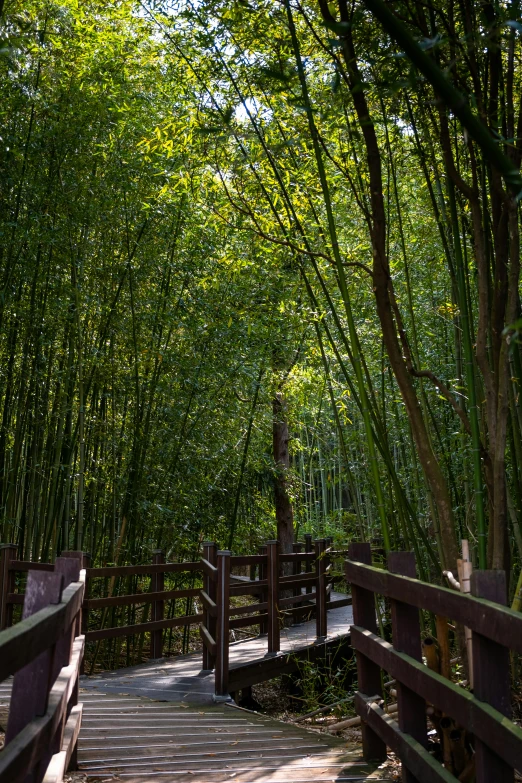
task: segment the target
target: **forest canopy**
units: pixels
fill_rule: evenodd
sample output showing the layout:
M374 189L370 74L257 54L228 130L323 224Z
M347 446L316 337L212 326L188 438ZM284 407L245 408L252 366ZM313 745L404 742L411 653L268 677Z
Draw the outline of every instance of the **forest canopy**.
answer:
M97 563L139 562L160 546L174 559L195 554L204 538L245 553L275 535L287 551L298 533L377 541L386 549L415 549L421 575L438 579L443 568L454 568L461 538L469 538L477 565L521 570L522 452L519 168L522 148L522 26L519 2L320 0L205 0L155 1L0 0L0 538L20 545L26 559L48 559L68 548L88 549Z

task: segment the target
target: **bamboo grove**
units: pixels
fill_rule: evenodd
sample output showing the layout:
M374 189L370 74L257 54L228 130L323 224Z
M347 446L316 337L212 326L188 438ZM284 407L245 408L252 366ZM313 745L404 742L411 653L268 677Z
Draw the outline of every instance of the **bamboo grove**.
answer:
M97 563L149 560L152 548L165 547L171 558L195 554L204 538L250 552L267 536L290 531L383 541L383 547L415 549L422 576L436 579L457 560L459 538L469 537L477 564L519 571L522 558L522 455L519 166L522 147L522 27L518 0L511 3L435 2L208 0L98 2L5 0L0 6L0 137L0 539L19 543L26 557L49 559L70 546L89 550Z

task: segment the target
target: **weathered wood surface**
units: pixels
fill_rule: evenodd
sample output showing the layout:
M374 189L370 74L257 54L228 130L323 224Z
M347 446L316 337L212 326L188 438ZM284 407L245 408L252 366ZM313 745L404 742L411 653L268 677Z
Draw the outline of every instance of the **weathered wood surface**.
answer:
M289 783L293 781L324 781L341 783L347 781L384 780L384 775L362 761L357 747L348 747L341 741L226 705L214 706L208 705L197 710L183 705L84 692L81 696L85 708L79 744L80 771L103 780L112 779L139 782L154 780L205 783L212 781Z
M105 693L82 688L80 698L83 704L83 716L78 749L79 770L94 780L102 780L106 783L124 780L128 783L144 783L157 778L168 783L206 783L232 780L236 783L309 783L319 780L329 783L347 783L351 781L390 781L383 772L362 760L360 749L341 740L281 722L228 705L189 705L183 701L167 702L124 694ZM8 704L11 684L7 682L0 684L0 704Z

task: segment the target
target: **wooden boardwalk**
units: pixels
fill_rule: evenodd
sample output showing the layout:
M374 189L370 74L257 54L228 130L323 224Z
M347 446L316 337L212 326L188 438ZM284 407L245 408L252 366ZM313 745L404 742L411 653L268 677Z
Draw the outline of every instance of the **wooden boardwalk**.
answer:
M362 761L360 750L355 746L348 747L344 741L247 711L230 704L213 703L214 673L201 672L201 653L196 653L169 660L158 660L138 666L81 679L80 700L84 705L78 752L80 771L94 781L125 781L129 783L143 783L153 780L182 783L219 783L231 780L235 783L293 783L367 781L387 780L380 771ZM281 654L267 658L265 636L230 645L231 672L286 661L287 657L323 647L315 644L315 621L281 630ZM345 641L352 618L351 606L329 611L329 631L326 644ZM0 706L9 704L11 681L0 684Z
M362 761L360 751L354 747L347 748L344 742L228 705L201 705L197 707L173 702L163 703L145 698L88 692L80 694L84 705L84 715L79 743L80 770L93 778L140 783L156 780L183 783L220 783L227 780L236 783L293 783L319 781L342 783L387 779L379 771Z
M126 692L155 699L177 700L189 703L211 703L214 690L214 672L201 672L201 654L197 653L165 660L161 659L134 667L126 668L92 677L82 678L82 687L99 689L107 693L117 693ZM324 643L316 645L316 631L315 620L281 630L281 653L268 657L266 653L266 636L259 636L246 641L230 644L230 671L231 691L234 679L244 678L246 670L251 674L251 680L255 683L277 676L279 665L288 671L287 658L289 654L298 656L300 652L324 652L324 644L332 645L349 641L349 629L352 622L352 607L348 606L328 611L328 634ZM342 594L333 594L338 598Z

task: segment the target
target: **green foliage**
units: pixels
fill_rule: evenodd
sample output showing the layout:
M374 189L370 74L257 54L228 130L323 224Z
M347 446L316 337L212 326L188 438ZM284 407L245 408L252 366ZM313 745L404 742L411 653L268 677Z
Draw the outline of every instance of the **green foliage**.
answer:
M519 290L514 251L501 259L500 225L508 249L518 235L518 212L508 214L502 183L454 116L439 111L433 91L363 4L347 20L337 12L323 18L315 4L282 7L260 1L183 3L12 2L4 8L0 50L0 501L1 539L19 542L26 556L47 558L73 545L92 550L96 561L149 560L151 549L163 545L171 558L194 555L204 537L227 545L231 531L235 550L250 551L275 532L272 398L283 389L290 430L291 471L285 476L298 531L334 536L340 545L350 537L383 538L386 546L415 549L423 575L439 573L448 536L440 530L442 502L435 496L415 436L412 413L390 356L375 302L375 204L367 146L367 127L374 128L381 168L390 299L398 341L428 441L448 491L455 536L469 536L475 545L480 528L478 496L485 488L485 523L521 541L522 477L518 295L514 317L489 299L484 314L477 237L486 236L488 280ZM477 22L466 32L466 20L438 2L429 23L403 4L401 14L424 60L434 61L475 104L497 145L516 169L520 158L507 99L495 114L488 46ZM512 11L503 8L491 29L503 46L495 48L509 77L502 90L520 91L520 39ZM507 400L506 449L496 448L489 380L496 400ZM509 493L500 510L489 470L493 462ZM345 53L351 39L361 77L355 86ZM371 117L361 124L353 100L363 92ZM487 357L478 357L483 318L488 325ZM451 176L458 188L453 214L448 199ZM480 224L467 188L478 188ZM470 350L462 337L467 318ZM474 441L465 426L474 421Z

